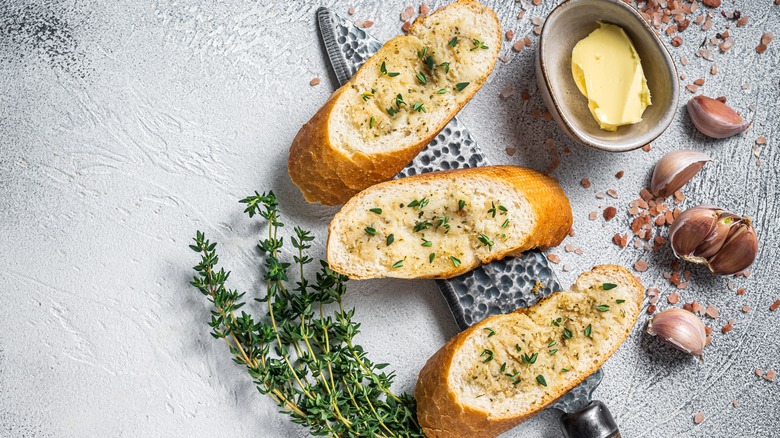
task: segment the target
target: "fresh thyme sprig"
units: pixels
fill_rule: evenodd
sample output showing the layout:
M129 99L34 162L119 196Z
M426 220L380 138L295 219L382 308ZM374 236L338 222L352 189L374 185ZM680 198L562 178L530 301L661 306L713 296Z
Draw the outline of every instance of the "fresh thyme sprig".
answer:
M213 306L209 323L212 337L225 341L236 363L245 366L259 392L270 396L293 421L308 428L313 435L339 437L371 436L384 437L424 437L416 419L415 399L409 394L394 395L389 389L396 374L382 371L388 364L372 363L362 347L355 343L355 337L360 331L360 324L354 321L355 309L345 311L342 300L348 278L331 270L325 261L320 262L321 268L311 283L304 277L304 267L314 260L306 254L313 239L310 232L295 226L291 240L294 250L293 261L299 273L292 288L287 270L293 265L280 259L284 241L278 232L284 225L280 220L277 199L273 193L256 194L241 200L249 217L261 216L267 224L267 238L260 240L258 246L264 255L263 279L266 285L265 295L255 299L261 309L259 318L242 309L246 304L245 293L226 287L230 273L218 266L217 244L207 240L203 232L198 231L191 249L201 255L191 284L201 292Z

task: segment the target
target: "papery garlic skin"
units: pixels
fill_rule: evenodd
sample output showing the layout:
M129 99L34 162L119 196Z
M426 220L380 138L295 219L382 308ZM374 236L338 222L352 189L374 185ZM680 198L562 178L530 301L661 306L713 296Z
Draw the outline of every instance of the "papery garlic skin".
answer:
M708 161L712 161L710 157L705 153L691 150L676 150L668 153L661 158L655 166L651 180L650 190L655 196L664 197L668 197L678 190L697 174Z
M684 211L675 220L669 230L669 240L675 255L685 260L700 264L706 264L715 275L731 275L742 271L751 265L755 259L758 251L758 240L750 218L746 216L740 216L717 207L706 205L701 205Z
M671 308L654 315L648 323L647 333L657 337L673 346L679 350L698 357L702 356L707 339L705 327L701 319L691 312L677 308Z
M724 103L706 96L699 95L692 98L687 105L688 112L693 123L699 131L708 136L714 138L726 138L740 133L746 130L750 123L745 121L731 108Z

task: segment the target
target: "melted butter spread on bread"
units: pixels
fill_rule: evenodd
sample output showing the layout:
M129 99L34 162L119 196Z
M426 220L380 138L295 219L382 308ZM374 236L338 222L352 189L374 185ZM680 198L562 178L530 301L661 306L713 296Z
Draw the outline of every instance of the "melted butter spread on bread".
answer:
M462 383L462 398L470 400L471 405L494 411L498 408L504 413L510 413L519 407L524 409L545 403L558 395L562 384L571 382L571 378L587 372L619 342L627 326L631 327L636 316L636 292L627 287L604 282L589 285L586 289L556 293L526 311L494 318L466 341L456 360L460 365L450 378ZM508 403L514 399L520 403Z
M374 74L363 75L360 79L351 83L347 93L346 119L351 128L359 137L361 143L383 147L389 141L406 138L418 138L438 129L461 106L471 97L473 91L484 82L495 58L494 41L490 34L482 35L479 27L474 27L475 16L467 14L460 15L448 14L444 12L428 17L423 27L413 29L410 35L397 37L388 42L381 56L377 56L368 67L375 70ZM492 38L489 42L485 42L486 37Z
M337 238L343 242L348 254L359 254L362 263L403 272L431 271L446 270L488 259L492 253L513 245L524 238L534 219L522 212L528 211L527 201L513 190L511 186L487 182L478 185L471 181L453 179L445 182L425 181L394 191L383 191L370 194L363 202L363 208L352 211L350 224Z

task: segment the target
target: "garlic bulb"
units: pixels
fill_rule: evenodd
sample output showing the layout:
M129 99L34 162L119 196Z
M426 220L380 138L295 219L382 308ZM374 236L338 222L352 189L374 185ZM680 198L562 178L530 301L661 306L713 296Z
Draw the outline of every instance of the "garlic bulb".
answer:
M746 130L750 123L745 121L731 108L724 103L705 96L699 95L692 98L687 105L688 112L693 123L699 131L708 136L714 138L724 138L738 134Z
M702 356L707 339L705 327L701 320L694 314L686 310L675 308L671 308L654 315L648 324L647 333L657 337L673 346L679 350L698 357Z
M701 152L690 150L676 150L668 153L661 158L656 165L652 176L650 190L655 196L662 197L668 197L678 190L694 176L711 158L706 154Z
M758 240L750 218L746 216L742 217L714 206L706 205L701 205L684 211L676 218L669 231L669 239L675 255L688 261L701 264L706 264L715 275L731 275L739 272L750 266L756 258L758 247Z

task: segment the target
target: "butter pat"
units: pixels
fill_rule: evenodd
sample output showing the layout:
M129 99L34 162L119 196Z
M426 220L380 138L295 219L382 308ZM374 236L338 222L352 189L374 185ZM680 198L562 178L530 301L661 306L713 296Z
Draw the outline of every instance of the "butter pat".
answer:
M572 71L573 77L581 93L588 98L590 111L603 130L616 131L619 126L638 123L642 120L642 115L647 106L651 105L651 98L639 57L631 41L622 28L611 24L599 22L600 27L576 44L572 52Z

